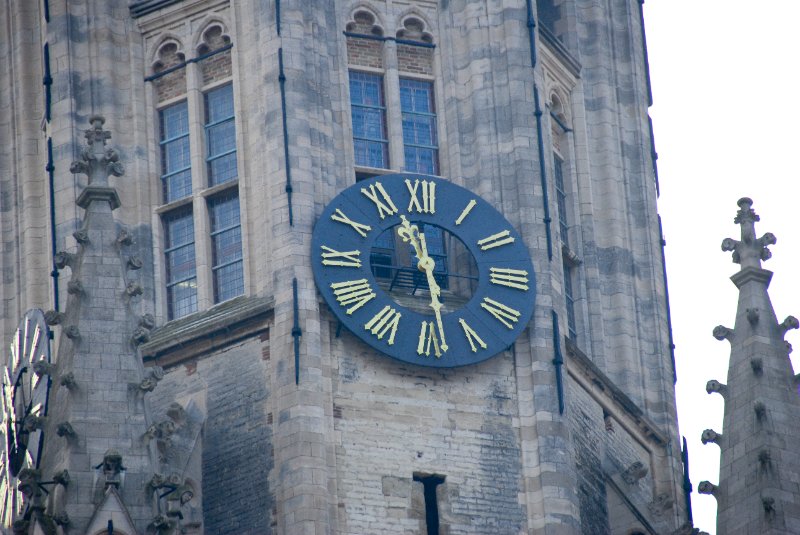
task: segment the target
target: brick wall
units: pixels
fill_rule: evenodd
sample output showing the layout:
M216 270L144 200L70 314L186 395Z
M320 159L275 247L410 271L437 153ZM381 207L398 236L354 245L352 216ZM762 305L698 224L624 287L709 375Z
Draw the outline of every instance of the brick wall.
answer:
M352 37L347 37L348 64L356 66L363 66L383 69L383 43L380 41L368 39Z
M180 68L161 77L156 79L154 83L157 98L159 103L175 98L186 93L186 73L185 68ZM163 47L159 55L159 63L154 71L157 73L162 72L170 68L183 63L184 57L178 53L176 47L167 45Z
M433 76L433 49L425 47L403 44L397 44L398 67L401 72L429 75Z
M272 442L272 424L267 415L266 409L269 393L267 388L265 351L268 351L268 337L254 337L228 347L209 356L196 359L170 369L153 394L153 413L160 414L173 400L185 405L190 399L206 409L206 418L202 435L202 476L187 474L197 480L202 479L202 506L205 520L204 533L211 534L229 533L263 535L271 533L271 513L274 507L274 499L268 478L273 465Z
M214 82L218 80L222 80L230 77L232 73L231 58L231 49L219 53L207 58L200 62L200 67L202 72L203 82L204 85Z

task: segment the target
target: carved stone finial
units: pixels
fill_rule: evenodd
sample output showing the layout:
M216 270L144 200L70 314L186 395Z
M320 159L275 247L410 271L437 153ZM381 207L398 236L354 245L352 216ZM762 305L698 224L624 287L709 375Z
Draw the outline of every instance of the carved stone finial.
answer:
M84 132L87 144L80 153L80 158L72 163L70 167L70 172L85 174L88 178L88 185L80 194L76 201L79 206L86 208L95 200L108 202L113 210L121 206L117 192L107 184L109 175L120 176L124 175L124 168L119 161L119 156L113 148L106 146L106 142L111 138L111 133L103 128L104 118L98 115L93 115L90 119L91 127Z
M73 267L77 258L77 255L64 251L59 251L54 256L54 263L58 269L63 269L68 266Z
M702 432L701 441L704 445L710 442L715 443L719 445L722 439L722 434L718 433L712 429L707 429Z
M785 335L789 330L796 329L800 328L800 321L795 317L790 315L786 317L784 321L779 326L781 330L782 335Z
M726 339L730 341L734 338L734 331L731 329L722 325L718 325L718 326L714 328L713 333L714 338L721 341Z
M50 326L56 325L60 324L63 320L65 316L63 312L61 312L54 310L49 310L44 313L45 322Z
M76 387L77 383L73 372L68 372L60 377L59 381L62 386L64 386L68 389L72 389Z
M81 335L79 328L75 324L67 327L64 331L64 333L68 338L72 340L76 340L80 339Z
M701 494L712 495L716 497L719 487L708 481L701 481L698 486L698 492Z
M761 268L760 261L771 258L771 253L766 246L776 244L776 237L770 233L766 233L760 238L756 239L754 223L760 221L759 217L752 208L753 201L745 196L738 201L739 209L733 223L739 224L741 228L741 241L726 238L722 243L722 251L732 251L733 262L742 265L743 269L748 267Z
M67 438L76 436L76 433L73 428L69 422L63 422L57 425L57 433L58 436Z
M714 393L718 393L724 397L726 396L727 392L727 385L720 382L712 379L707 382L706 386L706 390L708 394Z
M629 484L634 484L646 476L648 472L648 468L641 462L637 461L632 464L621 474L624 481Z
M746 308L746 314L748 321L751 325L755 325L759 322L760 310L757 308Z
M142 268L143 264L142 260L138 256L132 255L127 259L127 265L128 269L133 270L138 270Z
M134 282L130 282L127 286L125 291L128 296L133 297L141 295L143 293L143 289L140 284Z

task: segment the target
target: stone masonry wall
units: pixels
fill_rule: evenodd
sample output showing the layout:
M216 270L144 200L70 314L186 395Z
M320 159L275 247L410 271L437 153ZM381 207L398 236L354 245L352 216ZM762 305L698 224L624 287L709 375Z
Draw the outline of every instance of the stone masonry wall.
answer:
M271 523L274 500L268 477L273 465L272 450L272 426L266 410L269 394L266 377L269 337L247 339L209 355L195 359L169 369L152 396L153 412L157 414L164 412L174 400L185 406L191 402L204 409L206 418L202 435L202 474L185 474L195 480L202 480L202 506L204 513L204 534L222 534L231 533L261 535L272 533Z
M331 340L332 351L338 362L333 379L340 522L338 533L351 535L380 532L386 534L425 533L423 486L411 480L415 473L444 475L445 483L437 489L441 533L451 535L515 533L526 531L525 507L519 503L522 469L519 431L515 427L518 404L511 356L508 352L477 366L437 371L399 364L368 349L347 332Z

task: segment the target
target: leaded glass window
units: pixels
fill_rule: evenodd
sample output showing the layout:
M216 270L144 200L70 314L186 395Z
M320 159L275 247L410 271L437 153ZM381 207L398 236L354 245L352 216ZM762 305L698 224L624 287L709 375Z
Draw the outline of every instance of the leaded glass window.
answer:
M400 99L402 118L405 165L405 171L432 174L439 174L438 159L438 146L435 107L432 82L400 78Z
M560 232L560 239L565 246L569 247L567 209L566 194L564 185L563 168L563 160L554 154L554 175L558 212L558 216Z
M165 242L165 258L167 285L167 298L169 318L174 319L196 311L197 307L197 288L194 235L194 224L192 215L191 206L183 209L175 210L165 215L163 219Z
M206 121L205 125L208 179L209 187L235 179L237 175L236 148L236 137L234 119L234 110L232 84L228 84L205 93L205 105Z
M388 142L386 122L386 111L383 87L383 76L361 72L351 71L349 74L355 160L356 165L378 168L389 168Z
M211 228L212 252L212 267L215 303L227 300L242 294L244 290L242 243L238 190L233 189L211 198L208 203Z
M191 195L192 189L191 164L189 138L189 124L187 102L183 101L163 109L159 112L160 134L160 144L162 168L162 178L164 202L167 203L184 198Z
M570 339L577 339L577 334L575 308L573 290L573 268L565 261L563 265L564 279L564 291L567 316L568 330L568 335Z

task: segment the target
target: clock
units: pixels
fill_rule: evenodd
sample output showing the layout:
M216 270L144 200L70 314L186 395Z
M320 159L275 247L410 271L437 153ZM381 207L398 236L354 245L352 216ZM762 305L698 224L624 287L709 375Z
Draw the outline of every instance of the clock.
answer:
M49 329L41 310L33 309L28 311L21 321L11 341L6 365L2 367L2 399L0 403L3 419L0 431L4 436L4 448L0 449L2 502L0 502L0 518L4 526L9 526L11 522L24 512L23 496L18 487L18 477L24 468L38 469L43 440L42 428L47 411L47 403L51 377L41 371L50 369Z
M383 175L357 182L337 195L324 210L314 228L312 240L312 265L317 287L339 321L364 342L381 353L408 363L442 368L462 366L483 361L510 347L527 325L533 312L536 292L534 270L527 247L512 225L492 206L475 193L442 178L404 173Z

